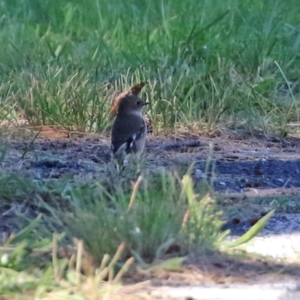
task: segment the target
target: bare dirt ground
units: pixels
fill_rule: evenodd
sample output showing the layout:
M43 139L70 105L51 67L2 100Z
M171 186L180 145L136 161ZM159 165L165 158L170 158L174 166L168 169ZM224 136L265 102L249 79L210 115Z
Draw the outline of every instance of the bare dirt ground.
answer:
M184 135L170 138L149 136L147 143L146 152L146 168L155 169L162 167L179 170L185 172L194 163L192 174L196 185L200 185L203 178L213 182L214 194L220 206L225 209L225 218L227 222L223 227L231 229L233 237L242 234L263 215L275 207L277 212L268 225L262 236L279 235L284 232L289 235L284 239L299 241L300 231L300 204L299 200L300 178L300 139L291 137L281 140L275 137L266 137L261 134L252 135L243 133L224 132L213 135ZM34 140L33 135L11 135L7 138L3 138L1 148L6 153L1 164L1 172L22 174L28 178L45 181L49 179L58 180L69 174L74 178L87 182L107 177L108 166L110 159L110 142L108 137L92 135L86 136L71 135L70 137L52 138L40 137ZM238 280L261 279L261 275L269 271L278 274L286 273L287 267L280 263L270 264L257 260L246 260L242 259L239 263L223 258L221 263L217 257L214 263L210 262L206 265L196 260L191 261L195 267L204 265L205 275L198 270L191 270L187 269L193 280L186 274L178 277L178 282L185 283L206 282L210 280L214 282L228 278L233 281ZM2 216L0 231L7 231L19 220L10 214L11 208L7 202L0 203L0 212ZM300 278L300 268L298 264L289 265L287 273L294 277ZM155 278L162 284L175 281L163 273L162 278L156 275ZM206 169L208 159L210 159L210 166Z
M273 137L268 138L260 134L253 136L249 134L223 133L207 136L189 136L185 135L170 138L149 136L146 149L146 169L152 170L163 167L176 170L180 173L184 174L192 163L194 165L192 174L197 187L204 178L213 183L213 188L221 206L226 209L228 220L238 229L247 220L252 223L272 208L276 208L278 212L300 212L299 192L300 186L300 139L290 137L283 140ZM33 134L21 138L10 135L9 139L3 139L1 147L5 156L1 164L2 171L23 174L28 178L35 180L60 179L68 175L88 181L107 177L110 158L110 142L108 137L92 136L79 137L73 134L68 138L38 138L34 140ZM208 158L211 162L207 168Z

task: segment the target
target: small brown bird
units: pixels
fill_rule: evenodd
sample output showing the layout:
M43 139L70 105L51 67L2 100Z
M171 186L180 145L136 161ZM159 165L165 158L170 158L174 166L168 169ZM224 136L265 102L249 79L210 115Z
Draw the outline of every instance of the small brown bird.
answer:
M112 128L111 139L111 147L115 158L119 159L123 159L128 154L134 153L138 154L142 153L144 148L147 132L147 126L144 118L142 114L142 110L145 105L150 104L145 101L134 95L128 95L121 99L119 103L116 117Z
M129 89L119 94L114 100L110 108L109 114L111 119L113 119L116 117L118 110L119 105L123 98L130 95L138 96L138 95L142 89L147 83L148 82L140 82ZM148 134L152 134L153 132L153 128L151 119L147 118L145 118L147 128L147 132Z

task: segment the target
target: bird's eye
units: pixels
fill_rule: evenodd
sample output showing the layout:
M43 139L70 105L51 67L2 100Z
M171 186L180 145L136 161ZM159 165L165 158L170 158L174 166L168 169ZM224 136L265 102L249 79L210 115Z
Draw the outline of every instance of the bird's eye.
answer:
M141 103L141 101L137 101L137 102L138 107Z

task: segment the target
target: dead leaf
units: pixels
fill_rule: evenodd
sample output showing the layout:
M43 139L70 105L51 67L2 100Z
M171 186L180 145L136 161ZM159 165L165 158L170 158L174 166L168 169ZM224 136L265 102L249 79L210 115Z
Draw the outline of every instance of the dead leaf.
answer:
M142 82L136 85L131 88L131 93L134 95L138 96L138 95L142 89L147 83L148 82Z

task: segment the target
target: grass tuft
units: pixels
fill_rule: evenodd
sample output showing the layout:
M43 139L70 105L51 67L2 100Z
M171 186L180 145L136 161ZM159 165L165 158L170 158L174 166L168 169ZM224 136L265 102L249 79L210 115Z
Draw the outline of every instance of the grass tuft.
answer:
M117 194L110 194L99 184L92 190L73 190L70 194L70 199L68 205L68 211L58 215L73 236L83 240L89 252L98 260L106 253L111 253L120 243L125 242L127 254L137 253L143 259L152 261L157 255L159 249L171 240L173 244L179 245L179 254L185 255L189 252L198 249L204 252L216 249L215 241L216 241L222 224L218 219L219 214L215 210L212 199L207 195L202 199L194 194L192 179L186 175L181 183L172 175L168 173L162 173L155 184L146 177L141 183L141 177L133 186L132 195L123 189L119 189ZM161 255L165 255L173 245L168 245Z

